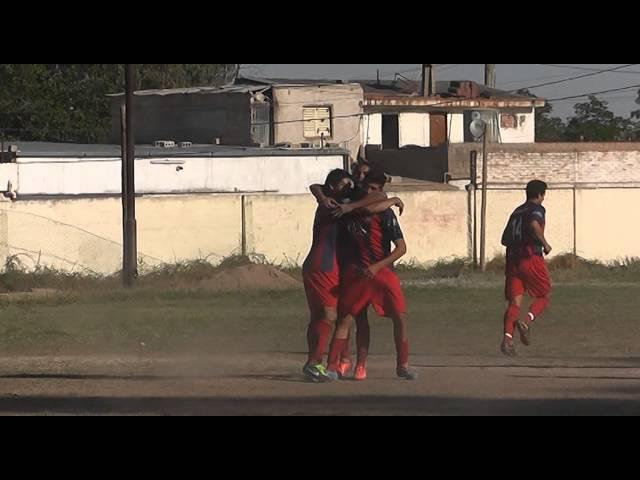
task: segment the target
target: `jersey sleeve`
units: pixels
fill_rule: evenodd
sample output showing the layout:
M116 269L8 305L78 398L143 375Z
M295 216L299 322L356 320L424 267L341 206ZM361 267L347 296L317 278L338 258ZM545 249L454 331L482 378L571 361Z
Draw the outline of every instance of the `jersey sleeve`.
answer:
M546 211L543 206L538 206L531 210L531 211L529 215L529 222L536 221L542 226L545 226L546 222Z
M383 222L382 226L385 237L394 242L398 240L404 239L404 236L397 218L394 212L389 209L384 213Z

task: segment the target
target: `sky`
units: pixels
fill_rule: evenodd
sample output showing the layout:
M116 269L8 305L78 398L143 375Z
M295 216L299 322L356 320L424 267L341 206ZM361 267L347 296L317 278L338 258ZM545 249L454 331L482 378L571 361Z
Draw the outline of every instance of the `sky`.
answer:
M608 72L546 86L530 89L534 94L548 99L552 99L637 85L635 88L598 95L602 99L609 102L610 108L619 115L628 116L631 111L640 109L640 105L635 103L640 89L640 64L552 64L497 64L496 70L497 88L512 90L552 82L556 82L584 75L590 75L596 71L631 65L616 71ZM397 72L411 79L418 79L420 75L420 64L242 64L241 73L247 75L274 77L339 79L345 80L356 79L374 79L378 69L382 79L393 79ZM471 80L482 83L484 74L484 64L440 64L436 71L438 80ZM565 117L573 113L573 105L585 99L572 99L553 102L554 114Z

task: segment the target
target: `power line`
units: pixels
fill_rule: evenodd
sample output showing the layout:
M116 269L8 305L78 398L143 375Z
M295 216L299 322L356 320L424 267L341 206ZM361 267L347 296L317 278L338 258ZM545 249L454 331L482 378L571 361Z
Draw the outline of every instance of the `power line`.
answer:
M596 72L601 70L598 69L566 65L550 64L538 64L536 65L547 66L557 68L562 68L574 70L578 70ZM626 74L640 74L640 71L634 71L620 70L615 73Z
M381 72L381 75L400 74L410 73L415 72L420 72L422 69L422 67L419 67L415 68L398 71L390 71L392 70ZM443 68L450 68L455 67L461 65L459 64L435 64L436 67Z
M526 83L533 81L544 80L559 78L566 78L572 74L568 73L558 75L549 75L532 78L530 78L523 80L517 80L501 83L501 87L505 87L513 85L521 84Z
M586 74L568 78L566 79L549 82L526 87L523 88L527 89L531 89L558 84L598 75L610 72L614 72L632 66L639 65L637 64L628 64L608 69L594 71Z
M625 87L594 92L585 93L583 94L563 97L552 99L547 99L548 102L555 102L586 97L621 91L629 90L631 89L640 88L640 84L636 84Z
M637 96L635 93L630 95L630 94L623 92L619 92L611 95L607 95L599 96L598 98L600 99L611 100L611 103L619 101L626 101L633 100L637 98Z

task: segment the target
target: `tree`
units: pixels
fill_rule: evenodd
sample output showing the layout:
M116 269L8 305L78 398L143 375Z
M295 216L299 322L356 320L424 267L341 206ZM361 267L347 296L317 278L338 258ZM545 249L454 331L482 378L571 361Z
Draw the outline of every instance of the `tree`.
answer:
M640 110L636 110L632 112L630 117L632 122L632 126L631 139L635 141L640 140ZM638 92L638 97L635 102L640 105L640 89Z
M536 142L560 142L564 141L565 137L566 126L564 122L561 118L551 116L553 109L552 104L548 104L544 107L536 109Z
M90 143L104 141L107 137L110 121L110 112L107 94L121 92L124 87L124 73L122 64L0 64L0 126L0 130L7 138L24 140ZM141 89L170 88L197 86L219 85L227 82L237 76L239 64L137 64L137 87Z
M597 142L624 141L630 138L632 130L632 120L615 115L608 107L608 102L601 100L594 96L590 96L588 102L580 103L576 104L574 108L576 114L568 120L566 131L566 139L569 141L586 141Z

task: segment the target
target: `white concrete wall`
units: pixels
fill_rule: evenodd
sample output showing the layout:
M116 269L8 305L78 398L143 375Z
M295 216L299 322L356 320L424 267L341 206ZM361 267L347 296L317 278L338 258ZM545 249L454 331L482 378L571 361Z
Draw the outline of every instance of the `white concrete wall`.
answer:
M451 113L447 115L448 127L449 143L464 143L464 113Z
M18 186L18 168L17 164L13 163L9 163L7 164L0 164L0 190L6 190L10 181L15 191Z
M640 201L640 189L620 189L587 189L577 191L577 246L578 254L587 258L603 259L614 260L612 259L640 258L639 228L640 224L640 209L635 207Z
M504 128L500 127L500 137L501 143L535 143L535 116L532 110L514 109L505 109L500 111L499 116L503 114L511 114L515 116L517 121L517 128Z
M430 146L430 119L428 113L401 113L399 116L400 146L409 145ZM515 115L517 122L517 128L499 128L500 143L535 143L535 116L532 110L518 109L503 109L500 113ZM363 144L376 145L382 144L382 114L373 114L363 117L362 134ZM447 114L447 127L449 143L464 143L465 135L464 112L452 112ZM500 123L500 114L497 119Z
M286 86L273 88L274 112L274 136L276 144L287 142L298 144L306 142L319 143L321 138L308 139L304 135L304 124L302 120L305 106L326 106L331 107L332 117L332 135L325 141L339 144L350 151L352 157L356 158L360 145L360 135L363 94L362 86L358 84L336 84L334 85Z
M215 263L226 257L241 252L243 227L242 204L244 198L247 253L263 254L269 262L300 266L309 250L312 239L312 226L316 204L310 195L203 195L184 195L149 196L138 199L139 248L140 257L146 265L206 258ZM17 255L27 266L47 265L70 270L86 270L102 273L113 273L120 268L122 249L121 204L116 198L72 199L0 202L0 263L9 255ZM549 191L545 205L548 213L547 236L554 249L554 255L574 252L586 258L608 262L629 257L640 257L640 211L629 207L640 202L640 188L603 188L578 190L562 189ZM470 256L468 197L466 191L416 191L399 193L406 206L405 214L400 220L410 251L404 261L428 265L439 260ZM489 258L505 253L499 242L509 215L523 200L522 189L490 190L488 196L487 253Z
M466 192L435 192L404 192L400 195L407 206L405 213L399 220L409 247L409 251L404 261L424 264L433 263L441 259L467 257L468 253L467 206ZM309 251L311 245L313 221L317 204L310 195L298 196L263 196L247 196L246 211L247 245L249 252L264 255L268 261L278 264L289 264L301 265Z
M141 159L136 159L136 189L140 194L203 192L276 192L284 194L305 194L310 183L323 183L328 172L336 168L343 168L344 160L341 155L323 155L319 156L283 156L261 157ZM15 166L17 173L0 168L0 188L5 188L7 179L17 179L13 183L19 195L60 195L119 194L121 190L121 159L67 159L31 158L22 160Z
M422 147L430 147L430 115L425 113L403 113L399 115L399 127L400 147L408 145L416 145Z
M85 271L108 274L119 271L122 261L122 203L116 198L80 198L76 199L19 201L14 203L0 203L0 251L4 256L15 255L26 267L48 266L71 271ZM215 264L225 257L240 253L242 232L241 195L180 195L176 196L146 197L137 200L138 235L139 258L146 266L206 258Z
M361 128L362 141L363 145L382 145L382 114L372 114L363 116Z

